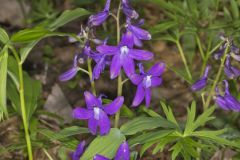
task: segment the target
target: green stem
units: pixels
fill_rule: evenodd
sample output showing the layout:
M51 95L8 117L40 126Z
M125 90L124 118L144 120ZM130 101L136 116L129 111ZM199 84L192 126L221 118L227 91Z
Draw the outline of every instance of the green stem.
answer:
M87 59L88 71L89 77L91 85L92 91L92 92L96 97L95 81L94 83L92 71L91 60L90 58Z
M120 41L120 15L121 5L121 1L120 1L117 14L116 18L117 28L117 43L121 42ZM118 77L118 89L117 93L119 97L120 96L122 95L122 74L121 71ZM119 121L120 117L120 110L116 113L115 118L114 127L117 128L118 128Z
M229 42L227 42L227 46L224 52L223 58L221 59L221 63L217 74L213 84L210 91L205 104L204 106L204 110L206 110L209 106L213 95L215 90L215 88L217 84L218 83L221 76L222 70L223 72L224 64L224 63L226 59L229 48Z
M29 160L32 160L33 158L32 154L32 150L31 141L29 133L29 125L27 120L26 111L25 103L24 92L24 82L23 75L22 62L21 62L19 57L16 51L13 47L10 47L11 51L13 52L14 56L16 59L18 63L19 80L19 88L20 100L20 104L22 116L23 124L25 133L25 137L27 145L28 155Z
M186 72L187 72L189 78L192 79L192 77L187 63L183 50L181 46L181 45L177 39L176 44L180 53L181 58L184 64Z
M205 60L205 58L202 46L200 40L201 39L197 36L196 35L196 39L199 50L202 60Z

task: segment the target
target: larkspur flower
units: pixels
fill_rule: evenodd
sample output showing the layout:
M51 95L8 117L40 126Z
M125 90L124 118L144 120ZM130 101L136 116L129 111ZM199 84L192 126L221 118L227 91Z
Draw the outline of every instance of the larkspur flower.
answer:
M130 0L122 0L122 9L124 14L129 18L137 19L139 16L137 12L130 6L129 1Z
M129 31L132 35L132 38L135 45L139 47L142 47L142 41L140 40L150 40L151 38L151 34L147 31L143 29L139 28L139 26L141 26L144 22L145 21L141 20L140 21L138 24L134 25L131 23L131 19L127 18L127 22L126 29L128 33Z
M83 142L79 143L74 153L72 153L72 160L79 160L83 153L85 148L85 141L81 141Z
M194 91L198 91L204 88L205 88L205 87L207 84L208 77L209 71L211 67L209 66L207 66L202 77L198 80L191 86L191 90Z
M228 81L226 80L223 81L225 85L225 93L223 97L219 92L217 87L216 90L216 94L215 101L217 105L223 109L227 110L240 111L240 103L236 98L232 96L229 90L229 88Z
M74 57L73 64L72 68L67 71L59 76L59 80L62 81L67 81L71 79L77 74L78 70L78 65L77 67L78 61L78 57L77 53Z
M89 26L98 26L105 22L109 15L109 12L111 0L107 0L105 5L104 10L94 15L92 15L89 17L89 21L88 22Z
M126 141L120 145L116 153L114 160L130 160L130 151L128 143ZM110 160L110 159L98 154L92 159L95 160Z
M227 77L231 79L236 78L240 76L240 70L231 65L230 60L230 55L228 55L226 59L225 64L224 71Z
M110 75L111 79L112 79L116 78L119 74L121 70L122 67L128 77L135 72L135 67L134 60L149 60L153 57L153 53L152 53L148 51L136 49L133 49L133 42L131 38L131 33L130 35L127 31L122 37L121 41L118 46L101 45L97 47L97 51L100 53L107 55L113 55L112 61L110 67Z
M73 61L73 64L71 68L70 69L59 76L59 80L62 81L66 81L70 80L75 77L77 73L79 70L78 63L81 64L83 64L90 55L91 51L91 49L89 43L90 42L86 42L86 43L81 54L75 54Z
M165 69L165 65L163 62L159 62L151 67L148 71L149 72L145 73L143 67L141 63L139 64L140 74L133 74L130 76L130 80L131 80L133 84L137 85L137 89L132 105L134 107L138 106L143 100L145 96L145 98L146 106L149 107L151 99L151 88L154 87L158 86L162 83L162 79L161 76Z
M73 118L84 120L88 120L88 126L91 133L95 135L97 132L98 127L99 127L100 133L100 135L104 135L108 133L110 129L111 126L110 121L108 117L108 115L114 115L120 108L123 104L124 100L125 99L121 96L118 97L109 104L103 105L102 103L101 96L98 98L91 94L90 92L86 91L84 93L87 109L79 107L73 110Z

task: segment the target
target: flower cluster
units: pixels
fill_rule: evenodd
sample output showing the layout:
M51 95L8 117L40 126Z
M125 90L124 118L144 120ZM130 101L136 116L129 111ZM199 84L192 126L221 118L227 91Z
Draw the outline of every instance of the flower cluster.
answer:
M96 27L102 24L112 15L119 23L119 18L110 11L111 0L107 0L104 9L96 14L89 16L88 24L85 29L82 27L81 32L76 36L79 38L83 38L82 54L77 54L74 58L72 67L66 72L59 76L60 81L67 81L75 77L79 70L88 74L90 78L91 84L96 80L100 78L101 72L102 74L108 65L110 69L110 79L114 79L122 75L122 69L126 76L133 84L137 86L137 90L134 99L132 103L132 107L138 107L145 97L146 107L150 107L151 97L151 88L161 85L162 81L161 75L162 75L165 69L165 64L162 62L157 63L146 72L144 71L142 63L138 61L147 61L153 59L153 53L145 50L140 49L143 45L143 40L150 40L151 36L149 32L141 28L144 22L144 19L138 19L139 15L130 5L129 0L120 0L120 8L126 17L124 29L120 30L121 34L120 40L117 45L108 45L108 37L103 41L96 38L95 27ZM102 104L102 96L96 97L96 93L92 94L91 92L85 91L84 93L86 105L86 108L78 107L74 109L72 114L73 118L83 120L88 120L88 127L90 132L95 135L99 132L101 136L108 134L111 127L111 123L109 116L116 114L120 109L124 102L124 98L120 95L108 104ZM115 158L117 160L128 160L130 156L129 148L127 142L121 144ZM79 158L83 152L84 143L80 143L76 151L73 155L73 159L75 157ZM84 63L87 59L89 68L89 61L95 63L93 70L85 70L80 65ZM108 159L101 155L95 155L94 160ZM138 64L139 70L139 74L136 70L135 65ZM95 45L96 50L92 49L91 45ZM71 38L71 42L78 42Z
M235 79L239 77L240 75L240 70L235 67L231 64L231 58L237 61L240 61L240 52L239 54L240 49L236 47L237 46L233 44L233 41L228 38L221 36L221 40L222 39L224 43L220 46L219 50L214 54L214 58L217 60L222 59L224 62L224 72L227 78L231 79ZM225 85L225 90L223 95L221 94L219 90L219 86L216 86L215 91L215 97L214 95L215 102L219 107L225 110L240 111L240 102L234 97L230 94L229 89L228 81L227 80L223 80L223 81ZM209 71L211 67L207 66L204 73L202 77L194 83L191 87L192 91L197 91L201 90L207 86L207 83Z

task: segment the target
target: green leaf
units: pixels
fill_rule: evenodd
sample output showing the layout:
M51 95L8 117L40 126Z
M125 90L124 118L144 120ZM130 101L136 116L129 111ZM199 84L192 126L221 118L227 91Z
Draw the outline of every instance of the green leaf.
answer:
M33 41L45 36L46 35L50 33L51 32L43 28L31 28L33 29L28 29L22 30L16 33L11 37L11 41L14 42L19 42L24 43Z
M7 85L7 72L8 56L8 51L7 47L4 47L0 54L0 73L1 77L0 80L0 114L1 112L0 121L3 117L2 118L3 113L6 117L8 117L7 104L6 91L7 93L6 89Z
M234 19L237 19L235 20L239 19L239 11L238 4L236 0L230 0L232 14Z
M24 47L20 49L21 62L24 62L30 52L33 48L39 41L40 40L36 40L34 41L33 41L29 43Z
M169 106L168 108L164 102L160 102L160 103L167 118L167 120L168 120L173 123L177 126L179 126L176 120L170 107Z
M86 128L76 126L72 126L70 127L64 128L63 130L56 132L52 131L48 129L39 129L38 132L52 140L59 140L70 137L76 135L85 133L89 133L88 129Z
M136 137L134 137L130 139L129 140L128 142L130 146L134 146L138 144L142 144L147 143L152 141L156 142L161 140L161 138L166 136L174 132L173 130L161 130L159 131L154 131L146 133L143 134Z
M173 150L171 156L172 160L175 160L179 154L182 149L182 146L180 142L178 142L169 150Z
M67 10L62 13L54 22L50 24L48 28L52 31L72 21L77 18L91 14L90 13L90 12L82 8L76 8L78 9L71 10Z
M140 156L141 158L146 151L147 150L153 145L157 142L153 141L151 142L149 142L145 144L141 147L140 154Z
M169 21L161 22L161 23L156 25L151 28L150 29L151 34L153 35L159 33L164 32L169 29L173 27L177 26L177 22L175 21L167 20Z
M4 29L0 27L0 41L4 44L6 44L9 40L8 34L7 33Z
M187 108L187 120L185 128L184 135L188 135L189 134L193 131L194 126L194 122L196 113L196 103L194 100L191 105L191 108L189 108L191 109Z
M142 131L148 130L160 127L167 128L174 128L175 126L174 124L162 118L158 117L138 117L122 125L120 129L121 131L124 135L132 135Z
M97 154L99 154L111 159L114 157L119 145L125 141L125 136L121 133L119 129L115 128L112 128L109 134L104 136L97 136L90 144L82 156L81 159L86 160L92 160L93 157Z
M41 92L42 87L41 86L41 82L37 80L35 80L30 77L29 77L27 73L24 73L24 87L25 99L25 103L27 119L30 120L37 107L37 104L38 98Z
M221 129L223 130L211 131L196 131L191 134L191 135L196 137L210 140L215 143L217 143L221 145L226 145L238 148L240 148L239 144L236 143L220 137L218 136L226 132L226 129Z

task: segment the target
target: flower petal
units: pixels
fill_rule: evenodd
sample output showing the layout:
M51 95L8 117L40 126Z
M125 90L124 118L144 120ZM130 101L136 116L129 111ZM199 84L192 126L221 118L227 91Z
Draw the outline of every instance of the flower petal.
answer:
M72 113L73 118L78 119L84 119L82 120L86 119L89 119L92 115L92 111L90 110L86 110L88 109L77 107L79 108L75 108Z
M125 62L123 64L123 68L127 76L130 77L135 71L135 66L134 62L132 58L127 57L126 59L125 57Z
M134 59L139 60L149 60L153 58L153 53L148 51L136 49L129 49L129 56Z
M132 83L136 85L140 85L138 84L143 80L143 76L135 73L133 75L132 73L130 77L129 77Z
M200 79L195 82L191 87L192 91L198 91L204 88L207 84L207 78L204 77Z
M160 62L158 63L157 63L151 67L148 71L148 74L155 76L161 76L164 71L166 67L165 63L161 62Z
M151 77L151 86L154 87L161 85L162 81L162 78L158 77Z
M84 92L85 100L86 104L88 109L93 109L93 107L100 106L101 104L101 103L97 97L96 97L91 93L87 91Z
M116 153L115 159L113 160L130 160L130 151L129 146L127 142L125 142L121 144L118 149Z
M151 34L147 31L145 30L130 24L128 24L128 28L132 33L133 31L133 33L138 39L145 40L150 40L151 38Z
M59 80L62 81L67 81L71 79L77 74L78 70L76 67L74 67L72 68L59 76Z
M97 46L96 50L101 53L109 55L113 55L117 53L119 49L119 48L115 46L103 45L99 45L101 46Z
M120 96L121 97L118 97L113 101L111 103L104 106L103 109L107 114L112 115L119 111L119 110L123 104L124 101L124 97Z
M144 91L146 92L145 95L146 93L145 97L146 107L149 107L151 100L151 90L152 89L148 88Z
M127 32L123 34L121 39L120 46L127 46L129 48L133 48L134 42L134 40L133 33L128 31Z
M90 132L94 135L96 135L97 131L98 122L95 118L94 120L94 117L91 117L88 122L88 127Z
M121 68L120 58L119 55L117 55L113 56L113 57L110 68L110 78L113 79L117 77L119 75Z
M109 133L111 126L110 121L106 113L101 109L100 108L99 115L98 125L100 129L100 135L102 135L102 136Z
M101 155L98 154L94 156L93 160L111 160Z
M139 47L142 47L143 45L142 41L135 36L133 36L134 42L135 45Z
M104 70L105 68L105 63L106 65L105 60L105 58L104 57L100 59L93 69L93 79L98 79L100 75Z
M89 24L91 26L98 26L105 22L109 15L109 11L102 11L98 13L89 17L88 25Z
M79 160L83 153L85 146L85 141L81 141L83 142L79 143L75 151L72 155L72 160Z
M134 99L132 103L132 106L135 107L139 105L143 100L145 95L145 91L143 87L142 83L140 83L137 88L137 89Z

